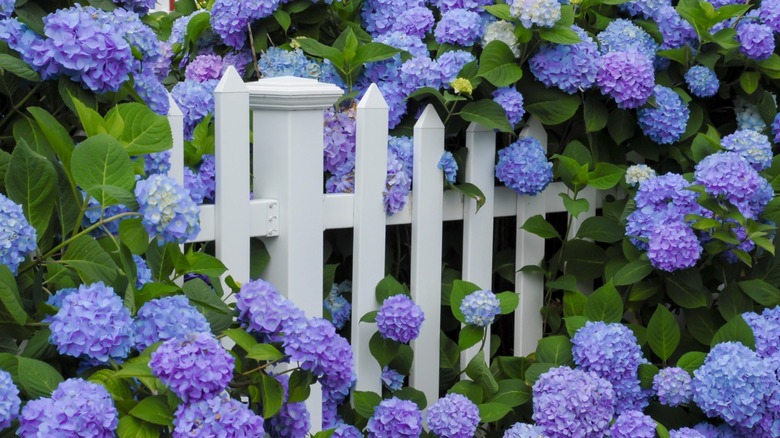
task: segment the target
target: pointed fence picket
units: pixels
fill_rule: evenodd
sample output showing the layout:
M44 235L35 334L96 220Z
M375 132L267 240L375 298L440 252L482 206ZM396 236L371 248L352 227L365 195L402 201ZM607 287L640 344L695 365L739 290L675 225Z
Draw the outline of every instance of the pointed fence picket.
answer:
M561 183L553 183L539 196L518 196L506 187L494 187L496 139L494 132L475 123L467 129L466 181L477 185L486 196L485 205L477 212L476 202L456 192L443 190L443 176L437 165L444 150L444 125L432 106L427 107L414 127L413 189L408 204L399 214L385 216L383 200L387 159L388 107L378 88L372 85L357 106L355 192L346 194L322 194L323 109L330 107L343 92L335 86L308 79L287 77L265 79L245 84L231 66L215 90L216 157L216 205L200 205L202 231L194 241L216 241L216 253L237 281L249 281L250 237L262 237L272 259L263 275L311 317L322 317L323 257L324 229L353 228L353 308L351 334L358 390L381 392L380 368L370 352L369 343L376 326L358 322L363 315L380 307L375 298L376 284L384 277L386 225L411 224L411 294L426 316L419 338L412 342L415 355L409 383L424 393L430 405L438 398L443 221L463 221L463 278L489 290L493 273L493 218L515 216L518 227L534 215L566 211L558 194L567 190ZM544 302L544 281L537 272L516 271L515 288L521 301L515 313L514 353L524 356L534 351L544 329L540 310ZM516 267L539 263L545 257L544 239L518 229L516 237ZM169 118L175 135L171 173L181 181L183 161L182 114L172 101ZM321 430L322 393L315 387L307 402L314 430ZM532 119L520 136L533 136L546 146L547 135L539 121ZM593 211L600 206L601 198L593 191L584 193ZM478 346L461 353L462 367L478 352ZM587 214L573 222L573 234ZM253 142L250 150L250 110ZM254 199L250 200L249 187L253 187Z

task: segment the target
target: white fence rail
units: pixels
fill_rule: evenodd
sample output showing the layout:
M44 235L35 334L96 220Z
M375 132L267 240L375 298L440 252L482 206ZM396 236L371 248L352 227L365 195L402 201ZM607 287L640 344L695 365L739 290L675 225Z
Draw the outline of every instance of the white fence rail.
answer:
M463 278L487 289L492 286L493 218L516 216L518 226L534 215L566 211L558 194L567 190L561 183L552 184L537 197L518 196L505 187L494 187L495 132L474 123L467 131L466 180L479 186L487 197L485 206L477 212L475 202L453 191L444 191L442 173L436 166L444 149L444 127L432 105L424 111L414 128L413 193L404 210L390 217L384 214L383 197L387 159L388 107L377 87L372 85L357 107L355 194L323 194L323 110L333 104L342 93L337 87L312 80L288 77L267 79L245 84L231 66L215 90L216 156L216 204L201 206L201 233L194 241L216 241L216 253L237 281L249 281L250 237L262 237L271 256L264 278L274 284L310 316L322 316L323 230L351 227L354 231L352 343L355 356L358 389L381 393L381 370L367 348L375 327L357 323L362 315L378 308L375 298L375 287L384 274L386 225L412 224L411 270L411 294L426 314L420 337L413 343L415 357L410 377L411 385L424 392L430 405L438 398L439 332L443 221L464 220ZM520 356L533 352L542 334L543 279L535 273L516 272L515 286L521 300L515 315L514 351ZM544 256L544 239L517 229L515 268L539 263ZM182 114L173 102L170 117L174 138L172 173L182 179L183 153ZM321 393L315 389L307 402L314 427L321 425ZM546 145L547 137L542 125L533 120L520 136L532 135ZM593 191L585 191L593 212L600 200ZM253 164L254 200L249 200L250 160ZM254 140L251 158L249 149L250 109ZM474 349L464 352L463 361L477 353Z

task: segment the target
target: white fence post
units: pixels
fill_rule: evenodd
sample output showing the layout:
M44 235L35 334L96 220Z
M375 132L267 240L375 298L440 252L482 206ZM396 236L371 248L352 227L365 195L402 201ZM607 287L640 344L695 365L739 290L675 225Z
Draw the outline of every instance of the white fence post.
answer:
M173 142L170 159L170 168L168 175L179 183L183 185L184 157L184 149L183 144L184 140L183 129L183 114L170 93L168 94L169 106L168 119L172 133Z
M465 173L465 180L481 189L486 198L485 203L479 211L477 211L476 201L469 198L464 198L463 280L474 283L484 290L492 290L493 231L494 225L494 186L495 170L496 138L494 131L476 123L472 123L468 128L466 134L467 159ZM465 366L479 351L479 344L461 353L461 366ZM489 364L490 342L490 333L484 346L485 359Z
M413 300L421 307L425 314L425 319L419 336L413 343L415 355L410 378L410 385L425 393L429 406L438 399L439 385L439 373L438 368L440 347L441 276L443 201L443 176L441 171L437 171L437 165L444 150L444 126L432 105L428 105L414 127L414 149L412 207L411 292Z
M381 370L369 349L369 342L375 330L374 324L359 324L360 318L365 314L378 308L375 296L375 287L384 275L386 223L382 193L386 183L387 167L388 106L376 85L372 83L357 107L355 186L352 297L352 347L355 359L355 366L358 378L356 389L362 391L371 391L381 394Z
M250 105L253 110L253 168L255 197L279 200L279 237L264 239L271 257L265 278L272 283L310 317L322 317L323 259L323 137L324 109L334 104L343 91L334 85L319 82L315 80L291 77L266 78L247 84L250 94ZM320 431L322 423L322 395L320 385L315 385L307 402L311 417L313 431Z
M250 266L249 177L249 99L248 89L234 67L230 65L214 91L215 105L215 151L216 185L215 196L216 242L216 255L227 267L231 276L239 282L249 281ZM235 301L235 295L231 295L231 301Z
M529 218L538 214L545 215L546 211L545 193L534 196L519 196L517 200L516 261L515 288L519 296L519 304L515 314L515 327L514 354L520 356L525 356L535 351L538 340L542 338L543 332L543 322L540 311L544 303L544 280L541 274L533 272L523 272L518 270L527 264L538 264L544 256L545 242L543 238L527 232L519 228ZM547 145L547 134L540 122L532 117L527 127L521 132L521 137L531 136L539 140L546 151Z

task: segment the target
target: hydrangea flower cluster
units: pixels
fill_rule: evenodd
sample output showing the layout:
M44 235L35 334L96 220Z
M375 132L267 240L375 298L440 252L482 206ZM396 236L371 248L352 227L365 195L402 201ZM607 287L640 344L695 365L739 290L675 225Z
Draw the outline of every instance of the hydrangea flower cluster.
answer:
M755 338L755 342L756 352L761 358L774 360L780 363L780 306L775 306L777 307L764 309L760 315L754 312L747 312L742 314L743 318L753 331Z
M242 49L246 43L247 37L247 27L254 21L270 16L277 8L279 4L279 0L273 0L261 2L249 0L216 0L211 9L210 21L211 27L216 34L220 36L225 44L236 49Z
M693 229L686 222L676 220L665 222L659 221L652 231L648 249L648 257L654 267L669 272L692 267L696 264L701 256L703 249Z
M663 39L660 49L665 50L683 47L687 45L693 47L698 43L698 38L695 30L691 24L680 16L676 9L667 3L654 11L653 17L658 26Z
M210 326L205 317L190 304L186 296L176 295L152 300L144 304L139 310L133 323L134 339L137 350L142 351L156 342L177 338L182 338L192 333L205 332L210 332Z
M638 372L639 365L647 362L642 355L641 349L632 331L624 325L618 323L588 322L585 326L578 330L572 338L574 360L578 367L610 382L614 391L617 413L632 409L641 410L648 404L647 396L640 391Z
M766 195L764 193L766 180L758 174L746 159L736 152L720 152L706 157L696 165L694 175L695 182L704 186L707 193L715 197L723 197L737 207L745 217L755 219L761 212L771 197L764 199Z
M660 9L670 4L670 0L639 0L633 1L634 0L618 5L621 10L632 17L642 17L648 19L652 19L655 13Z
M333 283L331 290L324 301L324 308L327 309L331 316L331 321L338 331L341 329L351 317L351 305L342 294L351 291L351 282L346 280L339 284Z
M185 140L191 140L195 126L199 123L209 114L214 112L214 100L213 93L219 81L213 80L202 82L198 82L190 80L185 80L175 85L171 91L171 95L181 110L184 116L184 134Z
M334 325L323 318L311 318L295 328L290 334L286 335L283 341L285 353L290 356L291 360L300 363L302 368L311 371L315 376L322 377L320 380L323 385L323 390L329 389L333 391L342 392L350 387L354 381L353 360L352 350L348 341L337 334Z
M154 174L167 174L170 169L171 150L165 150L165 151L154 153L144 155L144 170L147 175Z
M136 288L139 289L143 287L143 285L152 281L152 273L146 262L142 257L135 255L132 256L136 269Z
M134 89L148 106L151 110L160 115L168 115L170 108L170 103L167 91L165 87L160 81L153 70L149 68L145 68L133 73L134 85Z
M496 316L501 313L500 303L493 292L489 290L478 290L467 295L462 301L459 308L465 318L466 323L472 325L479 327L487 327L492 324Z
M399 373L395 370L386 366L382 369L381 380L385 386L392 391L400 390L403 385L405 378L405 376Z
M510 14L519 19L524 27L529 29L535 25L541 27L552 27L561 17L561 4L554 0L513 0L510 5Z
M223 62L223 58L215 54L206 53L199 55L187 65L185 72L185 79L197 82L204 82L210 80L219 80L221 77L224 70Z
M452 153L446 150L442 155L437 165L438 168L443 171L444 175L446 179L449 183L453 184L455 183L458 169L458 166Z
M605 54L613 52L635 52L643 55L650 60L654 60L659 46L649 34L629 20L623 19L615 19L601 32L597 36L601 52Z
M625 52L616 51L607 53L600 57L596 81L603 95L608 95L614 99L618 107L623 109L636 108L644 104L652 94L654 83L654 75L652 61L645 55L635 51Z
M625 179L626 183L632 186L636 186L644 181L656 176L655 170L644 164L638 164L627 167L629 168L626 170Z
M644 134L656 143L663 144L670 144L679 140L685 132L690 113L689 109L680 96L672 89L659 85L655 85L653 94L656 103L655 107L647 107L637 110L637 121Z
M250 410L247 405L231 398L227 392L223 392L212 398L189 403L182 403L176 410L173 421L174 429L173 434L174 438L180 438L196 436L264 436L264 419Z
M188 192L173 179L163 175L151 175L147 179L137 182L135 189L135 195L139 205L139 212L142 216L142 223L151 237L159 236L161 244L167 242L183 243L196 237L200 231L199 218L199 210L190 197Z
M654 420L640 411L632 410L628 410L619 415L613 424L610 428L610 434L611 438L655 438L656 424Z
M391 137L388 142L388 159L387 170L386 189L383 193L386 214L391 215L399 212L405 207L411 187L412 177L412 143L411 139L407 137L393 138Z
M12 273L16 274L18 267L24 260L28 253L37 249L37 235L36 231L29 223L23 213L22 207L9 199L0 193L0 223L2 223L2 227L0 227L0 264L7 266Z
M480 422L480 417L478 408L473 402L463 395L455 393L451 393L441 398L428 409L427 414L428 426L433 433L443 438L469 438L473 437Z
M203 154L201 162L195 170L185 166L184 173L184 187L189 191L192 201L196 204L209 203L214 202L215 198L216 183L215 154Z
M392 26L392 31L396 31L401 32L421 38L424 38L427 33L433 28L435 21L432 11L426 7L413 7L402 12Z
M109 358L120 359L126 357L132 346L132 322L129 310L123 306L122 300L113 289L100 282L87 285L81 285L76 292L70 293L62 298L60 310L52 317L50 327L51 331L50 342L55 345L60 353L71 356L95 359L101 362L108 362Z
M774 35L771 28L766 25L753 22L742 22L738 27L736 38L737 42L740 43L740 52L749 58L756 60L764 60L770 57L774 52L775 46Z
M498 151L498 162L496 166L496 176L500 181L520 195L535 195L543 191L553 179L552 164L547 159L544 148L538 140L532 137L519 138L509 146Z
M446 43L464 46L470 46L480 39L484 32L483 19L477 12L466 9L453 9L443 13L434 31L435 40L441 44L446 44Z
M191 333L186 336L166 340L151 356L149 366L154 374L180 398L187 403L209 399L226 389L233 376L234 359L210 333Z
M302 437L306 437L311 427L310 415L306 407L305 402L299 402L289 403L288 399L289 395L289 375L285 374L281 374L273 377L282 384L284 391L283 404L278 413L272 417L265 424L265 429L272 438Z
M345 175L354 171L356 122L356 114L354 106L341 110L337 110L334 108L329 108L324 111L324 166L325 170L336 176Z
M735 113L738 129L743 130L752 130L758 132L762 132L766 129L766 125L762 118L758 108L756 105L748 103L742 99L740 98L734 100Z
M378 36L392 32L396 30L394 26L397 18L406 11L413 9L425 7L425 3L420 0L416 0L407 2L396 0L370 0L363 3L361 14L363 21L364 29L375 38ZM399 46L391 45L395 47Z
M742 129L722 138L721 143L724 149L739 154L748 161L756 171L760 171L764 170L770 166L773 158L772 148L767 136L753 130L746 129Z
M369 419L367 427L368 437L380 438L387 437L410 438L416 438L422 433L422 414L415 403L393 397L394 398L384 400L375 408L374 415Z
M14 385L11 374L3 370L0 370L0 431L10 426L11 422L12 421L17 418L21 404L18 388Z
M758 9L759 18L761 19L762 23L770 27L775 32L780 32L780 2L769 0L761 3Z
M591 88L595 83L598 70L599 48L592 38L582 28L572 24L571 29L578 35L581 41L574 44L557 44L545 43L540 49L529 61L529 66L533 75L547 87L556 87L570 94Z
M113 437L118 424L118 413L108 392L104 386L79 379L69 379L59 384L53 392L51 398L41 398L28 402L23 409L19 418L20 424L17 434L24 437L43 436L51 437L80 436L86 436L98 438L109 438Z
M543 435L539 428L533 425L524 423L516 423L504 432L503 438L538 438Z
M441 75L441 83L445 84L453 82L457 77L457 75L464 66L475 59L474 55L469 52L461 50L453 50L440 54L436 60L436 68Z
M415 339L419 336L421 326L425 318L424 314L421 308L406 295L402 294L397 294L385 299L380 308L376 316L377 327L382 337L403 343L407 343Z
M272 77L291 76L316 79L321 75L321 66L316 62L310 60L306 57L301 49L297 48L291 51L275 47L269 47L261 56L258 62L258 68L263 77Z
M542 374L533 386L533 419L543 435L558 436L603 436L609 429L614 412L614 392L610 383L592 373L577 369L571 369L567 367L556 367ZM560 415L563 411L567 415Z
M99 230L94 230L92 234L98 236L102 235L104 231L115 236L118 233L120 220L106 221L104 220L116 215L130 211L126 206L121 204L104 207L97 199L90 197L87 203L87 208L84 213L84 217L81 224L86 228L103 220ZM81 193L86 197L86 193Z
M0 3L0 18L7 18L11 16L15 8L15 0L2 0Z
M282 341L281 333L288 334L303 326L305 319L304 313L289 300L285 298L276 290L272 284L261 279L257 279L242 284L237 296L236 307L239 312L238 321L252 333L269 336L273 341Z
M691 377L687 371L678 367L668 367L659 371L653 378L653 388L661 404L674 407L690 402L692 396Z
M718 91L720 84L718 79L714 71L704 66L698 65L690 68L684 77L687 85L692 94L698 97L702 98L714 96Z
M481 43L483 48L487 46L490 42L498 40L504 42L510 49L516 58L519 58L521 54L520 52L519 43L514 33L514 25L508 21L498 20L487 24L485 27L485 31Z
M493 100L500 105L506 113L510 125L514 126L521 122L525 112L523 105L523 95L513 87L499 87L493 93Z
M684 427L677 429L669 431L669 438L707 438L696 430L691 428Z

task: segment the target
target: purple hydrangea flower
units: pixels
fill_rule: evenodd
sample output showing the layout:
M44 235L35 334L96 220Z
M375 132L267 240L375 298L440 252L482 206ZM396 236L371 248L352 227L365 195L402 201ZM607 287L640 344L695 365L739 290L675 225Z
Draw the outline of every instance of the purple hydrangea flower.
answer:
M342 294L351 291L351 282L347 280L339 284L333 283L330 293L323 303L325 309L327 309L331 316L331 321L336 328L338 330L342 329L346 323L351 317L351 305Z
M149 10L154 8L156 4L156 0L112 0L117 4L124 8L140 13L146 14Z
M571 369L567 367L556 367L542 374L533 386L533 419L543 435L558 436L602 436L608 431L614 411L614 392L610 383L592 373L577 369Z
M602 54L614 52L636 52L643 55L650 60L654 60L659 46L649 34L629 20L625 19L617 19L612 21L604 30L597 35L597 39L599 43Z
M312 318L297 326L284 339L284 349L292 361L300 363L302 368L310 371L316 376L320 377L324 390L328 388L333 391L346 392L352 384L354 376L352 351L348 341L337 334L332 323L322 318Z
M652 93L655 80L651 58L637 52L622 52L616 51L604 54L599 61L599 68L596 80L603 94L608 95L615 100L619 108L637 108L646 102Z
M131 211L124 205L120 204L103 207L97 199L90 197L87 203L87 208L84 213L82 224L84 227L88 227L101 221L126 212ZM104 232L114 235L118 234L120 219L103 222L98 230L93 231L93 235L100 236ZM87 193L82 193L85 197Z
M0 3L0 18L6 18L10 17L13 13L15 8L15 4L16 0L2 0Z
M287 50L275 47L269 47L261 56L258 62L258 68L263 77L272 77L291 76L316 79L321 75L321 68L318 63L308 59L301 49Z
M290 334L297 328L302 327L305 322L305 316L302 310L298 309L291 301L281 296L271 283L260 279L243 283L237 297L236 308L239 312L238 321L250 332L269 336L273 341L281 341L283 333Z
M726 342L715 345L708 354L703 365L694 372L693 387L693 401L710 417L719 417L732 426L752 427L759 421L766 410L770 408L770 402L773 398L776 409L780 387L773 367L769 366L769 362L759 358L756 353L743 345L735 342Z
M132 345L132 322L129 310L123 306L121 298L111 288L100 282L88 285L80 285L77 291L64 297L60 309L52 318L50 326L51 332L50 342L55 345L60 353L75 357L91 358L106 363L110 358L119 359L126 357Z
M419 6L408 9L402 12L392 26L392 31L397 31L422 38L432 29L435 22L432 11L426 7Z
M556 87L570 94L574 94L580 90L585 90L595 85L598 69L599 47L585 31L576 25L572 25L571 29L577 33L581 41L575 44L543 44L539 51L529 60L529 66L533 75L547 87Z
M205 437L210 436L216 437L221 436L264 436L264 419L250 410L247 405L230 398L226 391L212 398L179 405L175 413L173 422L174 426L173 438L181 438L199 436Z
M705 66L697 65L698 66L691 67L684 77L689 89L695 96L704 98L714 96L718 91L720 84L718 79L714 71Z
M561 4L556 0L513 0L510 4L510 14L519 19L524 27L529 29L535 25L541 27L552 27L561 17Z
M780 1L774 0L765 0L761 2L758 11L759 17L763 23L771 28L773 32L780 33Z
M502 438L538 438L543 435L539 428L533 425L524 423L515 423L512 427L506 430Z
M156 113L160 115L168 115L170 107L168 93L165 87L160 81L155 72L152 68L143 68L133 73L134 85L134 89L145 103Z
M668 367L661 370L653 377L653 389L662 404L673 407L689 403L692 396L691 377L687 370L677 367Z
M144 165L146 175L155 174L167 174L170 169L170 164L171 150L165 150L165 151L154 153L144 155Z
M284 391L284 402L278 413L272 417L265 424L265 429L272 438L306 437L311 427L310 415L306 407L305 402L288 403L289 389L289 375L283 374L273 377L282 384Z
M762 192L766 180L757 173L746 159L736 152L720 152L706 157L695 166L694 178L696 183L704 185L706 192L712 196L724 198L736 206L745 217L755 219L763 207L762 205L758 211L750 205L751 200Z
M480 422L480 417L478 408L473 402L463 395L455 393L451 393L441 398L428 409L427 414L428 426L433 433L443 438L469 438L473 437Z
M51 398L42 398L28 402L22 410L20 417L20 424L17 434L24 437L80 437L109 438L114 437L114 432L118 424L118 413L108 392L102 385L78 379L68 379L58 385L52 394Z
M467 9L453 9L443 14L434 31L434 35L437 42L441 44L452 44L464 46L471 46L482 37L484 30L483 19L478 13Z
M356 113L354 107L350 107L344 110L336 110L333 108L329 108L324 111L324 169L334 175L345 175L354 171L355 163L355 155Z
M416 339L419 335L421 326L425 318L424 314L421 308L410 299L407 295L401 294L397 294L385 299L380 308L376 316L377 327L382 337L403 343L407 343L412 340Z
M201 163L198 168L198 177L204 190L204 202L214 202L215 198L216 184L216 162L214 154L203 154Z
M212 6L210 19L211 27L216 34L220 36L225 44L236 49L242 49L246 43L248 35L248 31L247 27L254 21L270 16L277 8L279 4L279 0L272 0L260 2L249 0L216 0Z
M333 175L329 177L326 181L325 187L326 193L354 193L354 172L350 172L350 173L342 175Z
M375 408L374 415L369 419L367 428L369 438L418 438L422 431L422 414L415 403L393 397L394 398L384 400Z
M142 351L156 342L185 337L191 333L210 332L211 328L205 317L192 306L186 296L176 295L152 300L144 304L139 310L133 325L136 348Z
M659 29L663 39L660 49L665 50L679 48L686 45L691 46L698 44L698 38L695 30L690 23L681 17L673 6L666 4L655 11L653 15L654 20L658 23Z
M705 422L701 422L692 428L702 434L706 438L738 438L735 430L729 425L724 423L719 426L715 426Z
M492 324L496 316L501 313L500 303L493 292L489 290L478 290L467 295L462 301L459 308L465 318L466 323L472 325L479 327L486 327Z
M547 159L544 149L539 141L531 136L519 139L508 146L498 151L498 162L496 166L496 176L500 181L520 195L535 195L542 192L553 179L552 164Z
M696 430L691 428L684 427L682 428L669 431L669 438L707 438Z
M248 65L253 62L251 51L244 49L245 50L231 51L225 54L223 58L221 75L222 73L223 75L229 66L233 66L239 75L243 77L247 70Z
M17 417L20 409L21 403L19 396L19 389L14 385L11 374L3 370L0 370L0 431L10 426L11 422Z
M386 214L391 215L397 213L402 210L406 204L408 195L411 189L412 175L412 169L411 165L412 157L411 141L407 137L402 137L397 140L391 137L388 142L388 157L387 168L386 189L383 193Z
M193 131L196 125L202 121L207 115L214 112L214 98L213 93L219 81L213 80L201 83L193 81L185 80L175 85L171 92L172 96L184 115L184 132L185 140L192 140Z
M692 185L682 175L674 173L669 173L648 179L641 183L638 191L635 197L636 208L651 207L655 209L671 208L688 212L695 209L697 196L695 192L686 189Z
M658 144L671 144L679 140L685 132L690 113L689 109L682 99L674 90L660 85L655 85L653 94L655 98L656 107L647 107L637 110L637 121L644 134Z
M432 0L428 2L444 13L453 9L462 8L480 12L482 6L486 6L493 3L489 0Z
M640 411L628 410L620 414L610 428L610 434L611 438L655 438L656 424L654 420Z
M633 0L628 2L618 5L621 10L627 13L632 17L639 17L648 19L652 19L657 11L662 8L670 5L670 0Z
M755 337L756 351L759 357L766 359L780 359L780 306L775 306L777 307L764 309L760 315L753 312L747 312L742 314L743 318L752 329Z
M36 231L29 223L23 213L22 207L11 200L2 194L0 194L0 221L3 225L0 229L0 264L7 266L12 273L16 274L18 267L24 260L28 253L37 249L37 235Z
M448 84L458 77L456 76L466 64L475 60L474 54L461 50L452 50L439 55L436 60L437 68L441 75L441 83Z
M154 30L142 21L138 13L128 10L118 8L110 13L105 14L102 18L115 29L121 29L121 37L125 39L131 46L139 51L142 56L141 60L146 63L156 64L162 61L163 53L163 47ZM151 0L153 4L155 0Z
M364 435L354 426L342 423L337 426L331 438L364 438Z
M55 62L53 55L46 40L42 36L31 30L24 24L15 18L0 19L0 39L6 42L11 49L19 53L21 59L39 73L44 80L48 79L55 78L61 73L59 64Z
M458 166L452 153L446 150L442 155L437 165L438 168L443 171L446 179L449 183L454 184L457 176Z
M205 53L197 56L194 60L187 65L185 73L185 79L197 82L204 82L210 80L219 80L221 77L224 70L222 57L218 55L209 53Z
M405 376L399 373L395 370L384 365L381 376L381 379L385 386L392 391L396 391L400 389L403 385L405 378Z
M206 189L197 172L188 166L184 166L184 189L188 192L192 202L198 205L202 204L206 195Z
M768 137L756 131L743 129L735 132L722 138L721 143L724 149L729 151L738 153L748 161L756 171L760 171L764 170L770 166L773 158L772 148L770 143Z
M780 113L778 113L773 120L771 128L772 133L773 137L773 141L776 143L780 143Z
M651 263L655 268L670 272L695 266L701 256L702 247L693 229L685 222L678 220L671 220L657 223L650 236L648 251L648 256Z
M160 236L160 244L166 242L183 243L196 237L200 231L199 218L199 210L190 197L188 192L173 179L163 175L152 175L147 178L136 183L135 195L139 205L139 212L142 216L142 223L151 237Z
M438 70L438 64L427 56L417 56L406 61L401 65L400 79L406 92L410 93L418 88L425 87L440 88L442 75Z
M192 333L186 336L167 340L151 355L149 366L154 374L180 398L186 403L206 400L226 389L233 376L234 359L210 333Z
M500 105L505 111L510 124L513 126L517 125L522 119L525 114L525 110L523 106L523 96L515 87L502 87L495 90L492 95L494 101Z
M152 281L152 273L145 260L139 256L134 254L132 257L136 268L136 288L141 289L143 285Z
M766 25L753 22L747 22L739 24L736 35L736 39L740 46L740 51L749 58L756 60L763 60L769 58L773 53L775 48L774 35L771 28Z
M363 2L361 14L365 30L374 37L393 32L398 17L408 10L425 7L425 2L418 0L408 1L408 2L396 0L370 0Z

